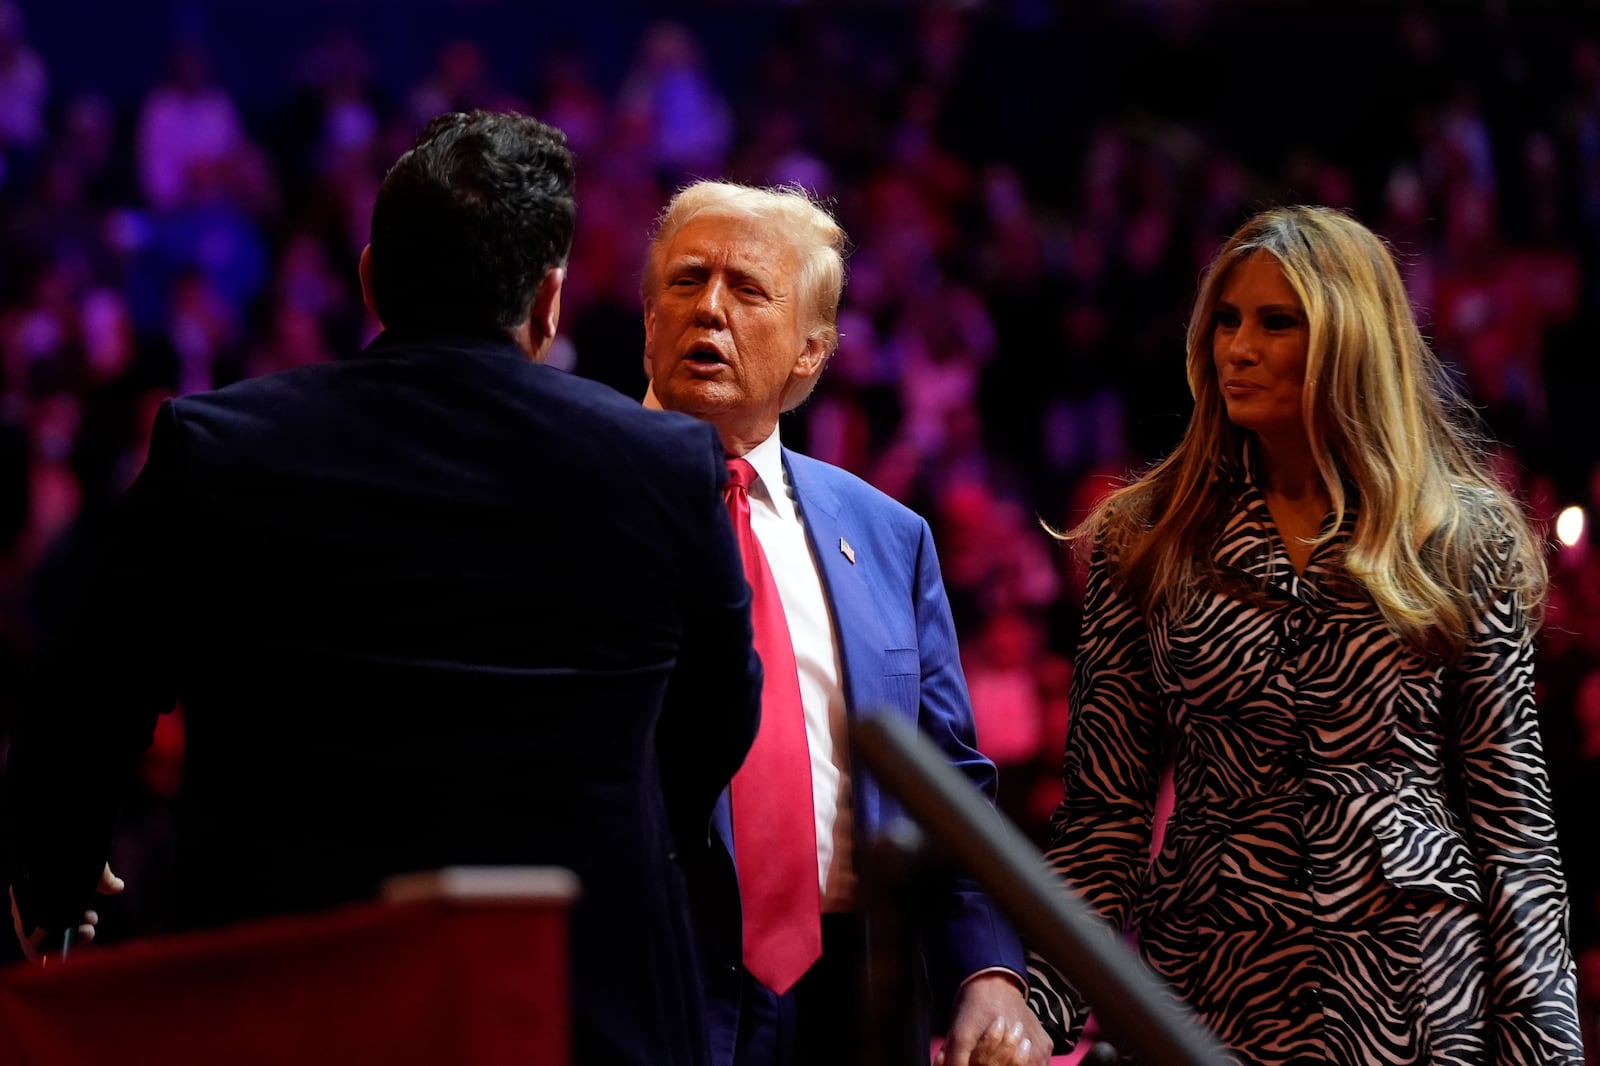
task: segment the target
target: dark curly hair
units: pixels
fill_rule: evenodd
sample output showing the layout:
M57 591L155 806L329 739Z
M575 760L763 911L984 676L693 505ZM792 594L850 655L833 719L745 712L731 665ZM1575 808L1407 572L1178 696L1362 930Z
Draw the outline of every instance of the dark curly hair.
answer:
M526 320L536 288L550 267L564 266L572 246L575 218L575 161L563 132L530 116L509 112L444 113L431 120L411 147L390 168L378 193L372 215L370 281L377 313L387 328L474 330L512 328Z

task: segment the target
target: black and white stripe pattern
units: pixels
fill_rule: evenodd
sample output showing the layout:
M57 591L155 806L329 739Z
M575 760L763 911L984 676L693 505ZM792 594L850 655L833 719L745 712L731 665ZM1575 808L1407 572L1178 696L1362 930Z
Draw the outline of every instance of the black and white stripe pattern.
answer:
M1214 553L1224 575L1262 594L1210 591L1181 619L1161 611L1148 621L1110 577L1103 555L1091 563L1064 766L1065 792L1047 861L1110 923L1133 932L1143 957L1244 1064L1432 1064L1545 1066L1582 1063L1572 962L1565 936L1566 902L1533 698L1532 645L1519 603L1494 591L1509 560L1487 553L1477 566L1478 618L1466 656L1448 667L1402 643L1341 571L1342 549L1354 519L1295 576L1259 491L1244 484ZM1031 1003L1063 1047L1075 1038L1088 1008L1044 960L1030 956ZM1171 762L1176 806L1158 856L1148 857L1153 808L1163 766Z

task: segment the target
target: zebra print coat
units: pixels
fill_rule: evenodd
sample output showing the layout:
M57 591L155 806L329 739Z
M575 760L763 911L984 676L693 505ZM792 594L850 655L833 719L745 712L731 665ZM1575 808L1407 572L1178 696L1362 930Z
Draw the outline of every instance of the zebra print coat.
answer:
M1519 604L1489 591L1505 558L1483 558L1475 575L1481 609L1466 657L1450 668L1402 643L1340 567L1353 519L1296 576L1259 490L1244 483L1215 548L1220 568L1267 592L1262 598L1209 592L1189 617L1148 620L1108 575L1103 552L1091 560L1064 765L1065 795L1054 817L1049 863L1113 926L1131 931L1142 955L1242 1064L1430 1064L1547 1066L1582 1062L1565 897L1534 703L1531 639ZM1030 1001L1063 1052L1077 1039L1087 1007L1048 963L1030 956ZM1175 805L1157 856L1149 857L1153 804L1164 766L1171 764Z

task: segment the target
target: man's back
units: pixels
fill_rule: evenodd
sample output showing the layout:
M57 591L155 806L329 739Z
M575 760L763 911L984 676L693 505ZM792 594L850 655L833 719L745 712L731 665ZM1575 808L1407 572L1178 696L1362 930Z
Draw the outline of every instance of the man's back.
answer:
M96 661L96 675L75 685L74 713L91 715L88 730L128 741L176 696L185 711L188 767L179 817L179 920L196 926L368 896L384 874L464 863L550 863L573 867L584 883L573 924L581 1051L674 1062L666 1048L692 1046L695 984L669 819L702 832L714 798L748 748L757 715L744 580L721 507L721 449L707 426L647 412L607 389L531 363L506 341L400 342L387 335L361 356L176 400L159 414L149 461L72 662ZM586 1046L584 1012L603 996L658 1015L649 1034L592 1017ZM670 779L657 778L657 715ZM64 824L54 838L81 847L82 833ZM26 788L41 772L70 773L44 764L24 768ZM683 973L682 987L658 989L663 973ZM685 710L695 715L695 744L686 738ZM644 964L613 968L624 954Z

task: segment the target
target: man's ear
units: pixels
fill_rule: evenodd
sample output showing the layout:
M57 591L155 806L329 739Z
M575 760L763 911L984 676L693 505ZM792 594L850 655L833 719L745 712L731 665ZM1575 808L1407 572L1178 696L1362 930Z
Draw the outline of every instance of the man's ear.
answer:
M374 318L379 320L381 326L381 316L379 316L373 291L372 281L371 246L369 242L363 249L360 256L358 266L358 272L364 305Z
M555 338L561 312L561 291L565 277L565 267L552 267L545 274L536 290L531 306L529 324L532 339L542 354Z
M826 336L819 334L807 338L803 349L796 361L781 394L780 409L785 412L792 410L807 398L815 387L817 379L831 354Z
M826 338L821 335L814 335L807 338L804 348L791 373L791 377L804 380L816 376L822 369L827 359L829 352Z

